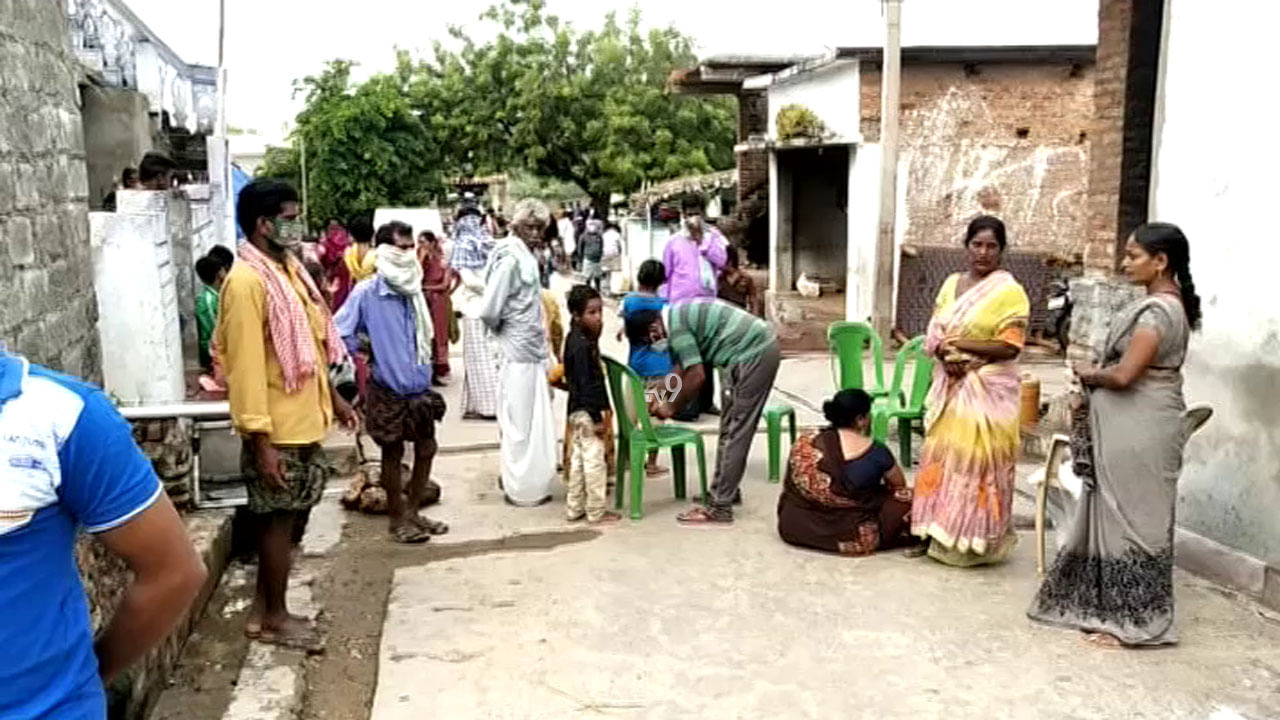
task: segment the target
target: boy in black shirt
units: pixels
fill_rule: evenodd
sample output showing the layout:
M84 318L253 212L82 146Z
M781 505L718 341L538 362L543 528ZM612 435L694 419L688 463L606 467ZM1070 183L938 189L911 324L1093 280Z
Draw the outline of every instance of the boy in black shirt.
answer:
M609 408L604 375L597 342L602 329L602 301L599 292L587 285L576 285L568 292L567 303L571 316L571 330L565 342L564 357L565 381L569 388L568 412L571 452L566 517L570 522L585 518L592 524L617 521L621 516L606 510L607 478L604 414Z

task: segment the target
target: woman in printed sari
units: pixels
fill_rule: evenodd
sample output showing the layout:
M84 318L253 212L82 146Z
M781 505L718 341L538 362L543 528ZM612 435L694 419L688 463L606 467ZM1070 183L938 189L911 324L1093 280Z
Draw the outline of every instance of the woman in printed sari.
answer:
M912 533L928 541L919 549L940 562L963 567L1003 561L1017 541L1011 518L1018 444L1020 378L1017 360L1024 342L1029 312L1028 296L1010 273L999 268L1007 242L1004 224L993 216L980 216L969 223L964 243L969 255L970 271L951 275L941 287L927 333L926 350L939 360L926 404L926 438L914 487Z
M1137 229L1127 243L1124 270L1135 283L1145 286L1146 294L1121 311L1112 322L1099 364L1077 364L1075 372L1086 391L1082 411L1085 427L1073 427L1073 436L1085 439L1084 443L1073 442L1073 472L1083 480L1083 490L1060 552L1048 572L1028 614L1034 620L1084 630L1088 642L1105 647L1162 645L1176 643L1172 579L1174 527L1177 486L1188 428L1183 424L1182 368L1190 333L1201 320L1200 301L1190 274L1188 241L1176 226L1152 222Z
M855 556L918 542L908 532L911 491L890 449L869 437L871 399L862 389L845 389L824 404L824 414L832 426L818 433L807 433L796 441L791 450L786 479L778 504L778 533L789 544Z

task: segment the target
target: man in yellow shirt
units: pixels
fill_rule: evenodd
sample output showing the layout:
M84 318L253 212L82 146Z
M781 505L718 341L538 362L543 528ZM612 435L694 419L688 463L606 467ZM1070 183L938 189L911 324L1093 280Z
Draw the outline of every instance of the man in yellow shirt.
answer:
M288 614L285 595L291 563L291 535L299 517L320 501L329 470L321 445L334 416L350 429L359 422L354 410L330 387L328 368L344 359L346 351L320 293L294 252L303 237L296 190L282 182L259 180L245 187L238 196L237 219L247 238L239 249L239 258L224 282L215 342L226 377L233 425L244 439L241 462L248 492L249 509L259 520L259 575L254 606L246 623L245 635L267 642L310 650L318 649L321 640L307 620Z

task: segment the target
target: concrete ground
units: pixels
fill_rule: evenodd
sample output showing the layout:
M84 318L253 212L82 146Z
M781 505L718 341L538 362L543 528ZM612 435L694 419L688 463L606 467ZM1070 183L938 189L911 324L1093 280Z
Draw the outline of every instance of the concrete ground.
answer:
M1022 614L1036 587L1030 535L1008 566L965 572L892 553L860 560L795 550L776 539L774 509L779 486L766 483L766 439L757 435L737 522L732 528L681 528L673 517L689 503L674 499L669 475L647 480L643 520L597 529L563 521L563 488L557 483L553 503L523 510L506 505L498 488L497 423L461 420L462 357L454 356L455 382L443 391L451 410L437 432L442 448L432 475L444 486L444 499L427 514L450 523L451 531L423 546L405 547L387 541L384 518L343 512L336 503L345 479L336 479L312 519L291 584L291 600L297 612L319 618L329 650L317 658L247 642L240 632L251 591L252 566L238 564L229 572L154 717L211 720L458 718L563 718L585 713L623 717L1030 717L1280 718L1280 624L1255 606L1185 574L1177 576L1182 647L1151 652L1100 652L1080 643L1075 633L1033 626ZM823 354L785 358L771 400L794 405L801 426L820 425L820 405L832 392L830 360ZM1048 396L1064 377L1060 360L1025 365L1040 378ZM616 315L607 311L603 353L624 359ZM1024 492L1014 503L1019 527L1030 524L1030 504ZM699 429L713 436L719 419L705 415ZM708 472L714 469L715 439L708 437ZM689 492L697 492L696 470L690 454ZM334 450L351 445L350 436L334 434ZM565 394L556 392L556 416L563 417Z
M649 480L645 519L603 529L595 538L534 553L497 552L396 569L382 634L372 719L383 720L432 716L455 718L566 718L585 713L634 718L720 717L1187 718L1280 718L1280 622L1256 606L1184 573L1176 577L1181 646L1164 650L1106 651L1085 646L1076 632L1035 626L1023 614L1037 586L1031 539L1026 533L1014 559L1002 567L964 571L893 552L856 560L790 548L777 538L773 521L778 486L764 483L764 443L758 443L749 470L744 503L732 528L683 528L672 517L686 504L672 499L667 480ZM463 494L446 490L446 501L436 514L454 522L448 542L513 532L555 532L569 529L560 519L562 500L538 509L501 508L483 477L474 477Z

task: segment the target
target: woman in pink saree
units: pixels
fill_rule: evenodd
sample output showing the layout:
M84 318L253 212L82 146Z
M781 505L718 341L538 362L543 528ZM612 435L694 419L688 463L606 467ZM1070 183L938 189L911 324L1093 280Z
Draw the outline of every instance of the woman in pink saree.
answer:
M1011 514L1018 452L1020 375L1017 360L1024 342L1029 312L1027 294L1010 273L999 268L1007 240L1003 222L991 216L980 216L969 224L965 241L971 270L949 276L940 290L926 340L927 351L939 360L926 404L926 438L915 482L912 512L912 533L925 539L929 557L944 563L964 567L1003 561L1016 543Z

